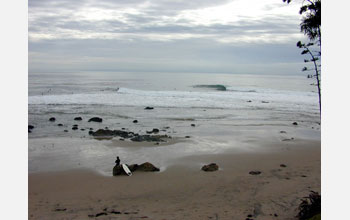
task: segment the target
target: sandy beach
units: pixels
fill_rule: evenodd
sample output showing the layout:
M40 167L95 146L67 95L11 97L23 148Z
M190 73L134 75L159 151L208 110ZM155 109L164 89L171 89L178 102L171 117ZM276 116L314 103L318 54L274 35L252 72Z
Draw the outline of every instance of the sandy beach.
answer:
M226 153L185 157L178 160L176 165L172 165L162 172L136 172L131 176L104 176L89 170L75 170L59 172L35 173L29 174L29 219L173 219L286 219L295 219L300 199L308 195L311 190L320 192L321 176L321 150L320 141L303 140L283 141L274 143L264 151L239 153L227 151ZM199 164L208 164L212 162L217 163L220 167L218 171L212 172L201 171ZM249 171L260 171L261 175L250 175Z

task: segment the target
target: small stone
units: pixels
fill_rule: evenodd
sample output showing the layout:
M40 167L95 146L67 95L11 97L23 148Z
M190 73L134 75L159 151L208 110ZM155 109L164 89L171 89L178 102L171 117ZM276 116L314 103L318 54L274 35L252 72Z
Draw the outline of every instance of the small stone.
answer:
M34 129L34 126L32 125L28 125L28 129Z
M158 133L159 131L159 129L155 128L151 131L154 133Z
M72 130L77 130L79 128L75 126L74 127L73 125Z
M155 108L153 107L148 107L148 106L143 109L148 110L153 110Z
M90 122L102 122L102 118L96 117L92 117L94 118L91 118L87 121Z
M133 123L138 123L138 120L133 120Z
M285 131L280 131L280 133L288 133Z
M62 126L64 125L60 123L58 124L56 125L58 126Z
M288 167L284 164L280 164L280 167Z
M298 125L298 123L297 122L293 122L293 125Z
M82 119L82 117L75 117L74 120L79 121L83 120Z
M193 127L197 126L195 124L191 124L192 128Z
M254 175L260 175L261 173L261 171L250 171L249 174Z
M185 138L190 138L190 136L185 136Z
M64 130L64 132L68 132L68 130Z
M274 216L277 217L279 216L275 213Z
M51 117L49 120L49 121L54 122L56 120L55 117Z

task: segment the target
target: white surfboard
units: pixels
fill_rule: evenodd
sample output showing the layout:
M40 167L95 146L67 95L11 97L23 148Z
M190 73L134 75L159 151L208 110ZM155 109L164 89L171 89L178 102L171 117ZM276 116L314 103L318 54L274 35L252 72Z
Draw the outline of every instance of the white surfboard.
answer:
M131 176L132 174L127 165L126 164L122 164L123 169L128 176Z

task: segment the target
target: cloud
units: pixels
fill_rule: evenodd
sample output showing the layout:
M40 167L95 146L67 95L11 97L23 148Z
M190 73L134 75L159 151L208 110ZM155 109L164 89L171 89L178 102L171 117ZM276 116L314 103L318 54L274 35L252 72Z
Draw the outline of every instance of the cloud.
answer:
M176 69L181 70L180 66L187 70L219 69L226 71L238 68L241 72L245 68L240 64L245 61L257 62L264 61L273 65L286 67L287 60L280 60L279 56L293 58L291 62L296 62L296 49L291 49L302 36L299 30L300 19L298 13L299 5L295 3L288 5L279 0L220 0L216 1L208 0L165 0L161 1L151 0L78 0L74 1L62 0L29 0L29 69L34 70L55 68L90 69L95 68L116 69L133 69L137 70L157 68L172 71ZM260 55L265 53L269 56ZM275 55L279 53L283 56Z

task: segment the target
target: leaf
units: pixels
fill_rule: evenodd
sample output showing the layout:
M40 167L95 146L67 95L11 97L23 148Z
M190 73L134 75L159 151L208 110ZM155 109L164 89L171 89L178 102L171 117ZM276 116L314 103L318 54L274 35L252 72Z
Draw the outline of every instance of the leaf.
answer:
M311 61L310 60L304 59L305 64L306 63Z
M307 67L305 67L301 70L303 71L307 71L308 70Z
M308 53L308 50L303 50L301 53L302 55Z

